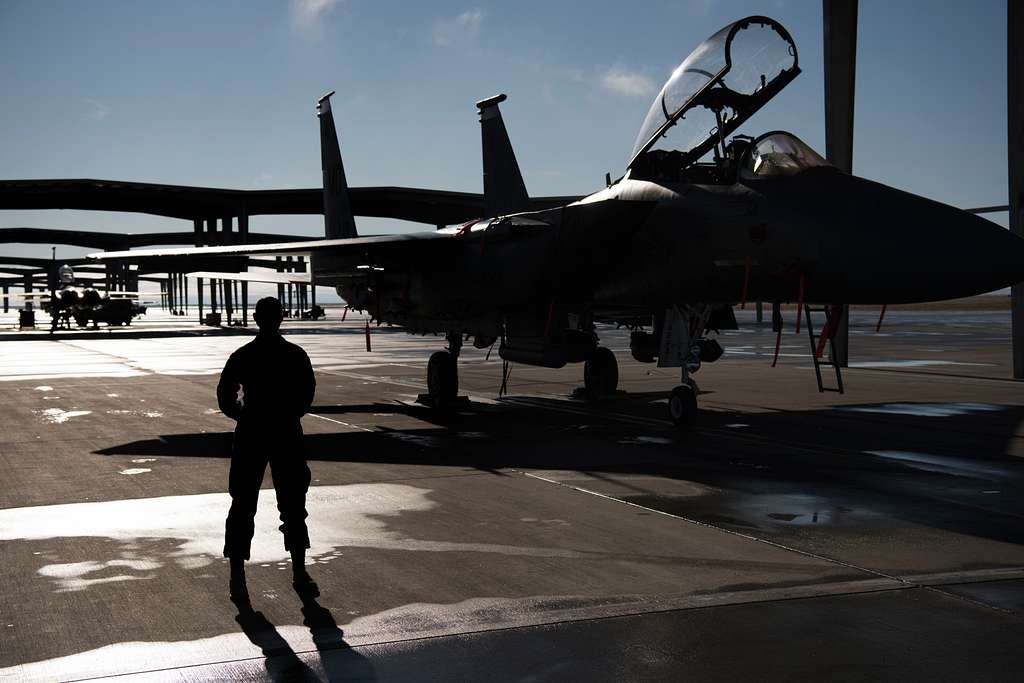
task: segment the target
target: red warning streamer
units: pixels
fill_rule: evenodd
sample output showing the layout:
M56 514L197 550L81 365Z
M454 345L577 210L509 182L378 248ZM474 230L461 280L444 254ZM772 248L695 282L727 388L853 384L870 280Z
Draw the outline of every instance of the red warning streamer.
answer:
M826 324L823 328L815 350L815 355L817 358L821 358L826 344L831 336L832 327L831 320L831 315L829 315Z
M370 328L369 319L367 319L365 325L365 335L366 351L371 353L371 333Z
M828 341L835 333L838 328L843 312L843 308L840 304L839 306L826 306L826 323L823 329L816 348L815 352L818 359L822 356L825 346Z
M876 334L880 332L880 331L887 307L887 304L884 304L881 309L880 315L875 330Z
M553 299L550 304L549 309L548 315L545 327L544 338L549 338L551 330L555 313L555 303Z

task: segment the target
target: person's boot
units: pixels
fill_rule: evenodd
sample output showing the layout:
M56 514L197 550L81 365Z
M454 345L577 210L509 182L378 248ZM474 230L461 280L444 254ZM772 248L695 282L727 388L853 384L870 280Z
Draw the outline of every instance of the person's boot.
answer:
M293 588L302 600L313 599L320 596L320 592L318 586L305 569L305 550L292 552L293 584Z
M232 558L229 585L229 596L232 601L238 603L249 603L249 597L244 570L244 565L242 561L237 562Z

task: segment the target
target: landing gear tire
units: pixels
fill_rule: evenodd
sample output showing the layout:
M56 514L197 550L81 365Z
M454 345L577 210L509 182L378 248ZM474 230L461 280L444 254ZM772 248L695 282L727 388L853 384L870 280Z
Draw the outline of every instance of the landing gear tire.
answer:
M590 396L595 398L613 394L617 390L618 376L617 361L612 351L605 347L597 347L589 360L585 361L584 368L584 385L587 392Z
M674 388L670 394L668 404L670 417L674 425L679 429L690 429L695 425L698 411L695 391L689 385L681 385Z
M437 351L431 355L428 363L427 378L428 394L436 404L450 403L455 399L458 392L458 380L457 363L455 358L449 351Z

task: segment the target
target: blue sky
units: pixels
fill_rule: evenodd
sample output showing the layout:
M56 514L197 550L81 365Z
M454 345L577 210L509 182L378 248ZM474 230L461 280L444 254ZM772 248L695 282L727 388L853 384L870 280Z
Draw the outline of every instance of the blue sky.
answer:
M768 14L785 24L797 42L803 74L740 131L751 135L771 129L788 129L824 153L821 1L817 0L678 0L674 2L393 2L386 0L343 0L180 2L46 2L6 0L0 4L0 89L4 94L0 115L0 178L98 178L236 188L313 187L321 183L314 102L323 91L336 89L335 112L347 174L351 185L400 185L480 192L479 130L473 102L501 91L510 94L502 109L530 194L577 194L601 188L605 171L620 175L648 106L668 74L699 42L730 21L752 14ZM967 2L948 0L860 0L854 173L961 207L1006 202L1006 0ZM129 232L191 229L186 222L134 214L67 211L3 212L0 226L70 227ZM256 217L250 229L320 235L323 227L319 217ZM366 234L424 229L402 222L363 219L358 224ZM50 255L46 246L3 245L6 253ZM72 256L85 251L64 247L57 253Z

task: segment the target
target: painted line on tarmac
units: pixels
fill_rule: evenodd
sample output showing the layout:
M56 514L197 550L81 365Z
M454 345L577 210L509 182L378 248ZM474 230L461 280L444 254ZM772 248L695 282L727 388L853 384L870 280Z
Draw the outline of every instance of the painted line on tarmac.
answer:
M865 371L869 372L895 374L912 375L919 377L940 378L946 380L960 380L952 383L984 383L989 382L1012 383L1019 383L1019 380L1009 377L984 376L945 372L894 368L867 367L852 368L860 372ZM994 368L994 364L983 364Z
M316 418L333 423L354 429L357 429L366 432L376 433L376 430L352 423L348 423L343 421L331 418L321 415L313 413L307 413L307 415Z
M898 576L831 557L803 550L774 541L716 526L680 515L645 506L581 487L568 484L523 470L515 470L524 476L632 507L773 547L831 564L854 570L896 583L891 589L919 588L955 598L974 605L1009 614L1017 614L1011 610L947 590L944 586L960 584L1024 578L1024 567L1000 569L985 569Z
M382 376L366 375L344 371L336 371L320 369L319 372L330 375L348 378L349 379L388 384L421 390L427 388L424 384L415 382L408 380L404 380Z
M568 484L523 470L514 470L528 477L632 507L689 523L701 527L714 530L734 536L766 545L839 566L899 583L908 587L917 585L900 577L857 565L852 563L796 548L763 538L716 526L694 519L620 499L609 495L581 487Z

